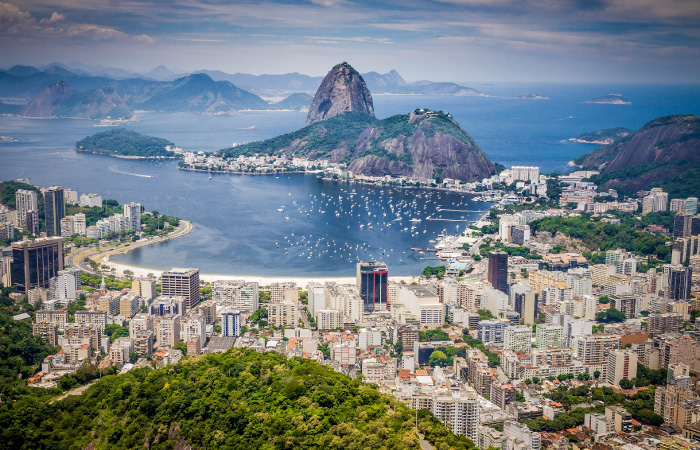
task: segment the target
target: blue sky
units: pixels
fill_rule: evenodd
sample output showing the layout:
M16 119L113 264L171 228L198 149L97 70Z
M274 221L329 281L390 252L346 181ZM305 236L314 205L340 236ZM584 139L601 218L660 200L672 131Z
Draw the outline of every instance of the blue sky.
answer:
M332 65L345 60L362 72L398 70L408 81L507 82L521 81L566 82L700 82L700 0L508 0L370 1L324 0L297 1L141 0L0 0L0 65L80 62L145 72L158 65L190 71L205 69L258 74L296 72L323 76Z

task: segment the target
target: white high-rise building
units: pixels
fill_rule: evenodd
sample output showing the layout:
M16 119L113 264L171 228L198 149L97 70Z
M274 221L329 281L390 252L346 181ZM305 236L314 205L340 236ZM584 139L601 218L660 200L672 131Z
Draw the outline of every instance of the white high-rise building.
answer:
M619 386L620 380L624 379L631 380L637 376L637 364L638 356L634 351L619 349L610 351L607 357L608 358L607 373L607 382L615 386Z
M325 288L322 284L318 283L309 283L307 287L308 295L308 306L307 308L312 317L316 317L317 313L327 307L326 302Z
M156 338L158 347L165 347L172 348L181 341L180 336L181 328L180 324L181 320L181 316L178 314L166 314L155 319Z
M240 311L235 309L231 307L227 307L220 313L220 323L222 336L229 337L239 337L241 334L241 316Z
M200 341L200 346L204 346L206 343L206 316L203 314L194 314L181 320L181 341L188 342L195 337Z
M361 329L358 338L358 347L363 350L367 350L369 347L378 346L382 346L382 339L381 332L375 328L370 329Z
M64 188L64 199L65 203L70 204L78 204L79 202L79 197L77 191L72 189L68 189Z
M77 234L81 236L86 236L87 227L86 226L86 218L83 213L79 213L72 216L73 220L73 230L74 234Z
M442 424L450 428L454 434L466 436L476 442L478 437L479 417L479 413L478 394L471 388L466 388L465 390L452 392L436 393L433 398L432 407L432 412Z
M123 205L123 215L125 219L125 226L126 230L132 230L141 231L141 204L133 202Z
M536 327L536 345L538 349L544 349L552 347L562 347L563 327L558 325L546 325L538 324Z
M524 326L510 326L505 328L504 333L504 344L503 348L508 350L528 352L529 353L532 346L531 342L532 338L532 331L530 327Z
M97 194L83 193L80 197L80 207L102 207L103 200L101 196Z
M18 226L23 229L26 229L27 225L26 219L28 211L38 211L38 206L37 195L35 191L30 190L18 189L15 196Z
M259 290L257 282L248 282L241 280L217 280L212 283L212 299L217 305L224 306L230 306L237 310L246 311L252 314L259 308Z
M62 303L73 301L78 297L76 292L80 287L80 283L79 278L80 274L80 270L76 269L59 271L57 276L50 280L50 297L52 300L56 300ZM78 278L76 279L75 271L78 275Z
M540 450L541 446L541 437L539 433L533 432L524 424L513 421L506 421L504 424L503 435L505 438L503 445L503 450Z
M323 309L318 311L315 317L318 330L334 330L343 327L343 315L341 311L335 310Z

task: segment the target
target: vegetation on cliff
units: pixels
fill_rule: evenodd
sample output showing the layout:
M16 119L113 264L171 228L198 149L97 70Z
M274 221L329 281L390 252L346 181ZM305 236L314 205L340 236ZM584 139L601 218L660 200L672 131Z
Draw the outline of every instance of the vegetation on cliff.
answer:
M50 403L26 397L14 402L0 404L0 439L11 448L76 448L113 449L146 447L152 449L187 448L256 449L299 448L309 449L332 448L363 449L420 449L414 426L417 414L391 397L378 392L375 387L351 379L317 363L296 358L288 360L284 355L272 352L262 353L234 348L225 354L210 355L184 360L178 365L156 370L135 369L123 375L103 377L81 395ZM422 410L417 413L419 431L437 448L474 449L474 445L464 437L454 435L429 412Z
M141 134L134 131L121 128L115 128L110 130L98 133L80 140L76 144L76 150L81 151L105 154L119 156L125 156L149 158L170 157L177 157L177 154L172 151L166 149L166 146L174 147L173 143L161 138Z
M531 231L535 234L541 231L547 231L553 234L560 233L570 238L579 240L591 251L604 251L622 248L628 251L644 256L654 256L665 263L670 261L671 248L665 244L670 238L660 235L648 233L634 227L627 223L622 223L618 225L603 222L596 218L587 215L580 217L548 217L530 222Z

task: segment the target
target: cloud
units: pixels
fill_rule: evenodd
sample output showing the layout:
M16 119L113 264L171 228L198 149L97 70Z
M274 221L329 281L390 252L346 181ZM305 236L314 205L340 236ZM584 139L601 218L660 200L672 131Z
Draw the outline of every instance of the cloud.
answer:
M119 41L132 40L138 42L153 43L155 39L145 34L135 36L127 34L111 27L91 24L84 24L64 23L66 16L53 11L50 17L39 20L28 12L22 10L12 4L0 2L0 35L28 39L70 40Z

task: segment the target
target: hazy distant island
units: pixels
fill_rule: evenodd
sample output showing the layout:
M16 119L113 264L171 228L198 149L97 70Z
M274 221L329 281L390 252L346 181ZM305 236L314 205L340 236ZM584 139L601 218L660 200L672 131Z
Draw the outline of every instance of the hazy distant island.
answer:
M125 158L144 159L160 159L165 158L169 159L180 158L182 151L171 142L161 138L145 135L129 130L122 128L117 128L101 132L85 138L76 143L76 151L107 155Z
M535 93L522 93L514 96L514 98L518 99L533 100L548 100L551 98Z
M628 99L619 94L610 94L603 96L597 97L591 100L586 101L585 103L602 104L627 105L631 105L633 103Z
M612 128L599 130L582 134L574 138L570 138L569 141L580 143L604 145L608 145L619 140L631 135L635 130L619 127L617 128Z

